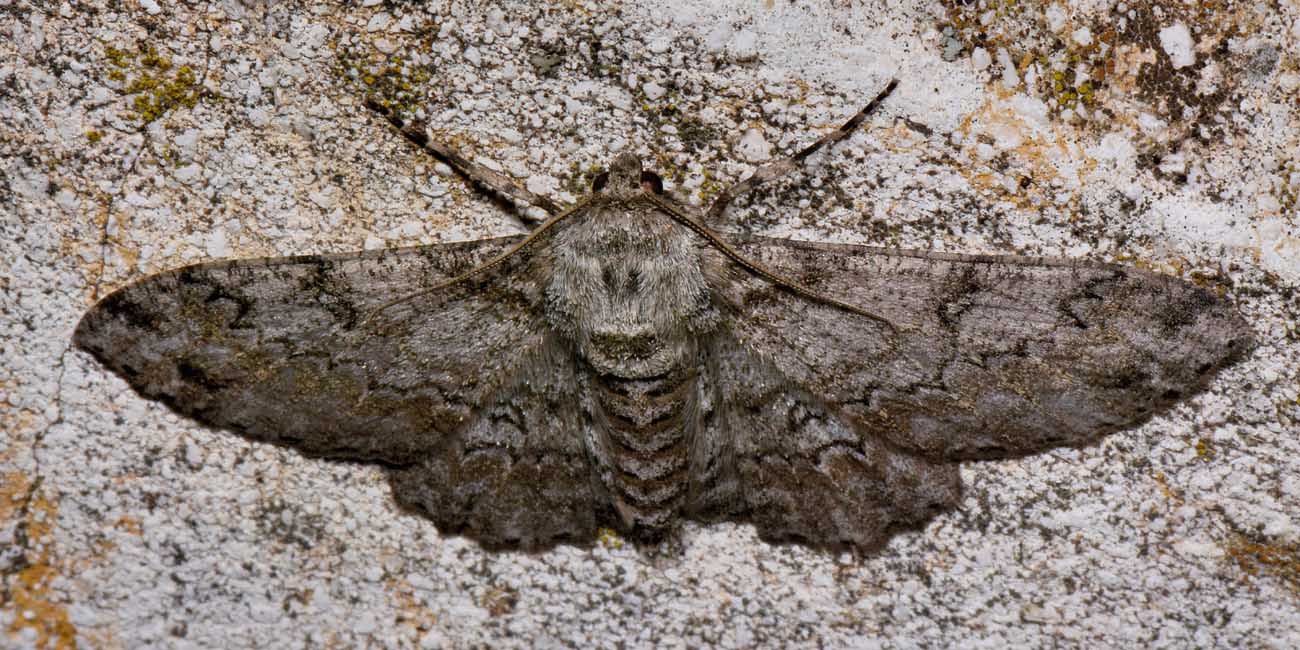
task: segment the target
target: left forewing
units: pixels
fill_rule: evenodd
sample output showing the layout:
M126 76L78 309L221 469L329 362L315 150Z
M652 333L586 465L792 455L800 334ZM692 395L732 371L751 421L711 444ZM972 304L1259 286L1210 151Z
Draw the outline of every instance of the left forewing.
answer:
M710 254L710 275L718 300L730 314L729 327L740 343L766 359L782 374L867 432L930 458L952 460L1023 455L1052 447L1085 445L1108 433L1135 425L1175 401L1201 390L1215 371L1239 357L1250 347L1250 329L1226 300L1213 292L1174 278L1123 267L1031 258L910 253L858 246L810 243L728 234L723 239L744 256L822 296L848 304L888 321L893 327L829 303L803 296L757 276L719 253Z
M243 260L202 264L159 274L116 291L89 311L78 327L74 341L128 381L138 391L202 422L320 455L406 463L459 430L542 339L538 253L523 250L468 280L442 286L450 278L502 253L520 240L511 238L342 255Z

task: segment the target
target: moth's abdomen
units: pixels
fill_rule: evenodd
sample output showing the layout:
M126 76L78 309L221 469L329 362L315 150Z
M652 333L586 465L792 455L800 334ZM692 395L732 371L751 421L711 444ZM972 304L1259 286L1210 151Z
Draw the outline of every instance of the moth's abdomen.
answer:
M667 528L677 517L688 489L690 441L697 399L696 374L693 367L679 366L657 376L629 379L606 373L592 373L588 384L593 423L596 430L593 451L601 466L598 471L622 523L638 532L653 534Z

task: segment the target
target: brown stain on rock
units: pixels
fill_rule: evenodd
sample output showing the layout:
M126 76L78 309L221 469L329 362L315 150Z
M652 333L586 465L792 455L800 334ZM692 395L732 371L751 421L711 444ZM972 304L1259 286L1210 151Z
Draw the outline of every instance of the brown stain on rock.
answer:
M53 526L57 516L57 504L47 498L25 472L9 472L0 481L0 520L7 524L19 519L17 525L25 538L27 551L24 558L17 561L16 570L5 578L2 607L12 611L12 621L4 632L13 640L33 633L31 647L46 649L71 649L76 647L77 631L70 621L66 605L51 585L64 574L62 563L54 557L50 550Z
M1069 107L1101 111L1102 117L1088 123L1104 129L1116 122L1132 125L1141 112L1148 112L1171 125L1173 147L1186 138L1208 141L1223 139L1233 122L1219 118L1221 108L1231 107L1249 78L1267 76L1283 57L1276 44L1262 43L1250 51L1230 52L1229 42L1258 31L1261 16L1244 5L1218 0L1190 4L1176 0L1138 0L1096 15L1067 11L1064 27L1055 32L1048 26L1043 4L1003 0L975 3L947 0L941 26L962 42L967 52L981 46L992 54L1005 47L1012 59L1019 62L1018 74L1028 82L1029 67L1037 66L1036 85L1027 92L1048 102L1054 116ZM1179 22L1187 26L1192 32L1195 62L1176 68L1160 42L1160 31ZM1086 27L1092 38L1085 44L1073 39L1072 33Z
M390 578L386 583L387 589L392 595L397 614L396 619L397 624L411 628L415 637L421 638L429 633L438 622L438 617L416 597L415 588L407 581L403 579Z
M1227 557L1231 561L1251 580L1262 574L1266 574L1282 581L1295 595L1300 596L1300 547L1291 544L1258 542L1239 534L1228 540L1223 546Z

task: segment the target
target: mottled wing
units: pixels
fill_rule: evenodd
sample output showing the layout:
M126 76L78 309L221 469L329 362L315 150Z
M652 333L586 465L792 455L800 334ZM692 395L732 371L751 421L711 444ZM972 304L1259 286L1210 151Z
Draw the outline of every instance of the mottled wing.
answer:
M935 462L893 446L882 436L863 435L854 422L840 415L833 406L788 379L773 362L733 338L730 333L720 333L710 347L708 373L712 385L711 408L701 422L702 435L692 474L691 516L707 521L727 519L753 523L762 539L772 541L792 541L825 548L875 549L897 530L922 525L934 515L955 506L960 494L960 479L956 463Z
M577 381L571 348L551 337L525 355L513 377L479 411L479 416L456 437L417 464L391 471L391 480L398 502L431 518L443 532L465 535L491 548L537 548L562 542L586 543L596 538L598 498L593 493L592 473L580 438L585 422L574 392Z
M531 247L460 283L421 293L505 251L520 238L505 238L352 254L243 260L201 264L158 274L114 292L88 312L76 330L75 341L147 397L163 401L184 415L258 439L290 445L314 455L410 463L460 429L513 378L523 361L544 343L541 283L545 252ZM419 293L416 298L376 311L382 304Z
M1179 399L1202 390L1213 372L1241 356L1251 346L1251 330L1224 298L1182 280L1129 268L1033 258L910 253L849 245L820 244L728 234L724 238L743 255L814 291L890 320L894 328L829 304L805 298L758 277L719 255L712 256L717 294L732 314L729 328L745 348L765 358L781 376L813 395L859 430L900 450L937 460L1017 456L1055 447L1087 444L1110 432L1133 426Z

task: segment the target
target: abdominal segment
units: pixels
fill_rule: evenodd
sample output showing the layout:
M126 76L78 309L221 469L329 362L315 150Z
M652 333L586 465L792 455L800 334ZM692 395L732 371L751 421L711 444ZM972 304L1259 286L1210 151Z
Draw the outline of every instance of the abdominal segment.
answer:
M627 378L608 373L588 372L583 383L591 423L587 441L598 475L622 524L638 534L653 537L666 530L679 514L688 490L691 443L698 404L697 373L692 364L678 364L658 376Z

